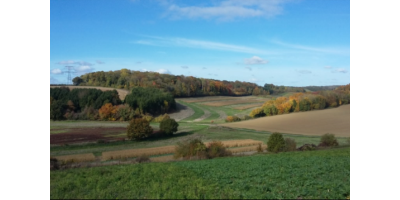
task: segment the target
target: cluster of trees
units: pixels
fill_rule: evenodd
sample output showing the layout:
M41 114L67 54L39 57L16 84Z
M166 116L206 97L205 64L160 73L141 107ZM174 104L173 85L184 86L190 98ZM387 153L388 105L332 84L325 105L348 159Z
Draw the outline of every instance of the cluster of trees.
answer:
M131 93L127 95L124 102L134 109L139 109L140 113L144 114L145 113L157 114L162 113L167 113L168 111L176 109L176 103L174 97L170 93L162 92L156 88L150 88L134 87L131 91Z
M176 97L206 96L221 95L237 96L246 95L265 95L266 93L263 88L254 83L235 81L236 82L228 81L222 81L210 79L198 78L191 76L177 76L166 74L162 74L155 72L143 72L124 69L106 72L103 71L95 72L82 75L73 79L73 85L90 86L99 86L130 90L135 87L154 87L170 93Z
M96 89L70 89L66 87L62 87L58 88L50 88L50 119L55 120L61 120L65 119L74 120L105 120L114 121L118 120L123 121L128 121L138 116L143 117L147 120L150 121L154 120L160 122L165 118L169 118L167 114L154 119L152 115L163 113L173 110L176 106L175 101L172 95L167 93L163 93L157 89L153 88L133 88L131 93L127 95L124 103L120 100L116 90L110 91L103 91Z
M250 114L251 117L258 117L275 115L293 112L314 110L315 109L323 109L329 107L336 107L341 105L350 103L350 84L334 90L320 91L316 92L300 93L296 93L289 97L280 97L273 100L270 100L264 103L261 108L257 108L253 110Z
M300 87L296 87L280 86L276 86L272 84L266 84L268 83L264 84L263 90L264 90L266 94L277 94L287 92L306 92L304 88Z
M149 123L145 118L138 117L133 119L132 119L127 127L127 137L132 140L142 140L150 137L153 136L157 137L158 136L172 136L174 132L177 132L179 124L173 119L168 118L161 121L160 126L160 134L157 135L153 133L153 130Z

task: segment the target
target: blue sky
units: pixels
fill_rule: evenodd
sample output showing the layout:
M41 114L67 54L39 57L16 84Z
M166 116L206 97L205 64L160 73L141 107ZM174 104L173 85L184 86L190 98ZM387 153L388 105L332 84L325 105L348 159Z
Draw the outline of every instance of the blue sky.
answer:
M124 68L140 71L153 71L172 74L233 81L237 80L251 82L261 85L267 83L290 86L325 85L341 85L350 83L350 0L224 0L220 1L180 0L114 0L50 0L50 83L66 83L67 78L65 66L74 66L78 75L88 72L118 70Z

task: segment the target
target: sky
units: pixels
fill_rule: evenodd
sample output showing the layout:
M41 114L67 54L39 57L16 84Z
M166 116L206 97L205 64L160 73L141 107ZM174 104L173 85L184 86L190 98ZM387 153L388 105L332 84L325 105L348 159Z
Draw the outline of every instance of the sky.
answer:
M293 86L328 85L342 85L350 83L350 0L345 0L212 0L85 0L50 0L50 84L67 84L67 66L74 66L74 77L89 72L119 70L124 68L137 71L151 71L163 73L221 80L251 82L262 86L266 83L277 85Z

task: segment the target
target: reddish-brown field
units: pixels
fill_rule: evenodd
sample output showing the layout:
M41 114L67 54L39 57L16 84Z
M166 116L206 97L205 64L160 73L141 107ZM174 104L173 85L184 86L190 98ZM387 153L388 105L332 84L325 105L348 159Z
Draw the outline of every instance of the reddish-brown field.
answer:
M115 90L113 89L117 90L118 93L121 100L124 100L126 96L129 92L128 90L120 89L111 88L105 87L89 86L65 86L63 87L67 87L71 90L77 88L81 88L81 89L85 88L92 89L99 89L103 91L104 91ZM50 88L60 87L62 86L50 86Z
M329 109L295 113L264 117L252 120L242 121L240 122L223 124L223 126L235 128L242 128L274 132L308 135L322 135L326 133L332 133L337 136L346 137L350 137L350 105L342 105L341 107Z
M68 144L77 143L92 142L96 142L99 140L108 141L123 140L127 136L122 134L126 133L126 128L118 127L99 127L97 128L69 128L67 132L65 133L50 134L50 144ZM65 129L51 129L51 131L66 130Z

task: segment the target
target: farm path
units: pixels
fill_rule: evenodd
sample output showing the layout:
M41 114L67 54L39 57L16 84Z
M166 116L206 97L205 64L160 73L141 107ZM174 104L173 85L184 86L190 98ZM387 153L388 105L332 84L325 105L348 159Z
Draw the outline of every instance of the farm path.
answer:
M194 120L192 121L196 122L201 121L211 116L211 112L208 110L204 109L200 107L198 107L198 108L203 110L204 113L205 114L201 116L201 117Z
M217 118L223 120L226 119L227 116L225 112L221 110L217 110L218 115L219 113L219 118Z
M189 107L184 105L177 102L176 101L176 106L178 111L174 113L169 114L169 116L177 121L177 122L182 120L193 115L194 114L194 110L193 109Z

